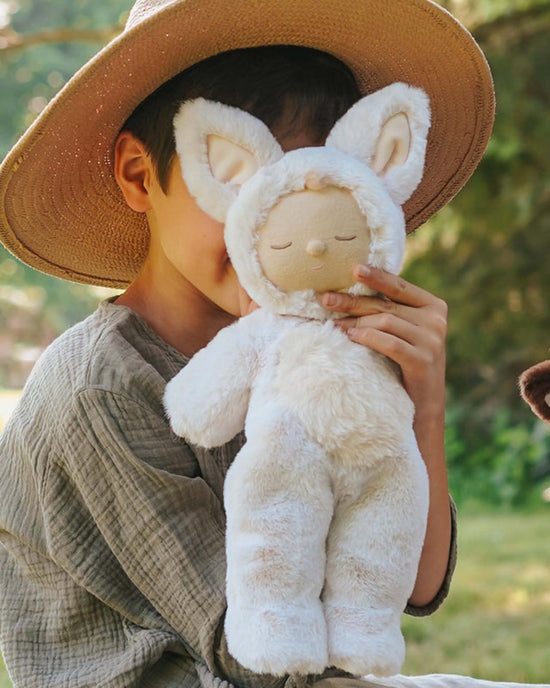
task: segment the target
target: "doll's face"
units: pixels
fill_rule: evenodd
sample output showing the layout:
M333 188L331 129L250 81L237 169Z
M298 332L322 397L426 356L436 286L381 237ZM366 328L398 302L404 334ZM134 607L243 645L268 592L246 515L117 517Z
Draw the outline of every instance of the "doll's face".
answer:
M264 226L259 229L257 247L258 257L265 276L276 286L284 292L312 289L317 292L344 290L356 283L352 275L354 266L365 261L369 253L370 234L365 219L349 191L332 186L292 193L282 198L272 209Z

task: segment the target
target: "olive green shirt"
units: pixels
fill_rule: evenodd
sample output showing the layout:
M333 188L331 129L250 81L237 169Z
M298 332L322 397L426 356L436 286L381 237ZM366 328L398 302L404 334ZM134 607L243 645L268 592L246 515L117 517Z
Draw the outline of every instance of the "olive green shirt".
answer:
M225 519L223 505L223 485L226 472L243 441L241 435L223 447L210 451L191 446L172 433L161 404L165 385L188 360L164 342L130 309L105 301L94 314L55 341L36 364L19 404L0 439L0 646L14 685L22 688L147 687L162 688L293 687L308 685L313 677L276 678L256 675L242 668L228 653L222 628L225 609ZM447 578L435 600L428 607L406 610L418 615L434 612L446 595L455 561L454 543Z

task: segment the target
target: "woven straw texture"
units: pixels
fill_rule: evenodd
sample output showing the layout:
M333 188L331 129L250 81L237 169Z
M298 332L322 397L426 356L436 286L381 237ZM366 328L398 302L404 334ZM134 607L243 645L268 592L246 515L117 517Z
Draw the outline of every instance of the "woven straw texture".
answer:
M10 152L0 170L0 238L9 250L26 263L49 274L84 283L124 288L136 275L147 251L148 233L145 216L126 207L112 174L112 150L119 128L142 99L181 70L202 59L225 50L262 45L285 44L305 45L330 52L351 66L364 94L399 80L424 88L431 100L432 120L423 181L405 207L408 231L412 231L450 200L471 176L487 145L494 117L494 99L490 72L484 57L469 33L446 11L427 0L215 0L137 0L124 32L87 63L67 84Z

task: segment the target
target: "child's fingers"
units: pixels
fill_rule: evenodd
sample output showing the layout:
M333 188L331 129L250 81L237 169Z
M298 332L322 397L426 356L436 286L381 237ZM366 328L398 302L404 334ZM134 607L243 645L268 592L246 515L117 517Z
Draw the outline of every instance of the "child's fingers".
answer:
M392 301L417 308L434 304L434 303L440 300L429 292L405 280L399 276L371 266L363 265L359 265L354 269L354 274L357 280L362 283L387 297Z
M444 338L447 325L447 305L443 300L395 275L388 273L376 268L367 268L371 273L372 277L360 279L363 283L383 294L386 298L367 296L355 296L343 293L328 292L322 296L323 305L333 311L347 313L351 316L350 322L343 325L344 329L349 329L358 321L361 326L363 317L378 314L389 314L418 326L428 328Z
M441 354L443 347L443 341L438 333L428 328L418 326L400 318L391 315L383 314L359 318L352 327L343 327L351 340L356 342L365 344L387 355L394 360L404 366L413 364L415 367L433 364ZM383 338L379 341L385 346L391 346L391 350L381 350L367 343L377 336L372 331L383 333L408 345L403 350L398 346L398 342ZM395 358L395 352L400 359Z
M322 297L323 304L331 310L348 314L354 317L346 318L344 320L355 320L364 316L369 316L379 314L391 314L419 325L422 317L419 313L420 309L402 305L384 298L373 296L357 296L341 293L326 293Z
M402 370L406 370L415 364L418 360L418 352L415 346L398 336L374 328L366 327L360 328L353 328L347 332L349 338L353 341L376 351L386 356L398 364Z
M414 346L418 346L426 335L418 326L394 315L390 314L377 314L356 318L348 318L337 321L335 324L348 334L367 329L373 329L381 331L399 338Z

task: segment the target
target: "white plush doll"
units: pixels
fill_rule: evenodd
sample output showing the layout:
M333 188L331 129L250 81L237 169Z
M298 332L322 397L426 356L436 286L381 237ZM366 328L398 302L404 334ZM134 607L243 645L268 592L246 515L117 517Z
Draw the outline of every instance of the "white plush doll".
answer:
M365 262L395 273L400 269L406 240L402 206L421 180L430 118L427 95L421 90L397 82L360 100L335 124L324 146L283 152L265 124L246 112L201 99L184 103L175 119L175 135L183 178L202 209L225 225L226 249L243 287L261 308L221 331L167 386L165 404L174 432L207 449L225 443L245 428L246 442L227 473L224 498L227 517L227 610L225 628L229 651L242 665L262 674L317 673L333 665L356 675L398 673L405 655L399 619L413 588L425 532L428 502L427 474L413 434L413 404L403 388L397 366L383 356L353 342L333 323L334 315L320 304L319 293L330 289L365 294L367 288L353 282L352 269Z

